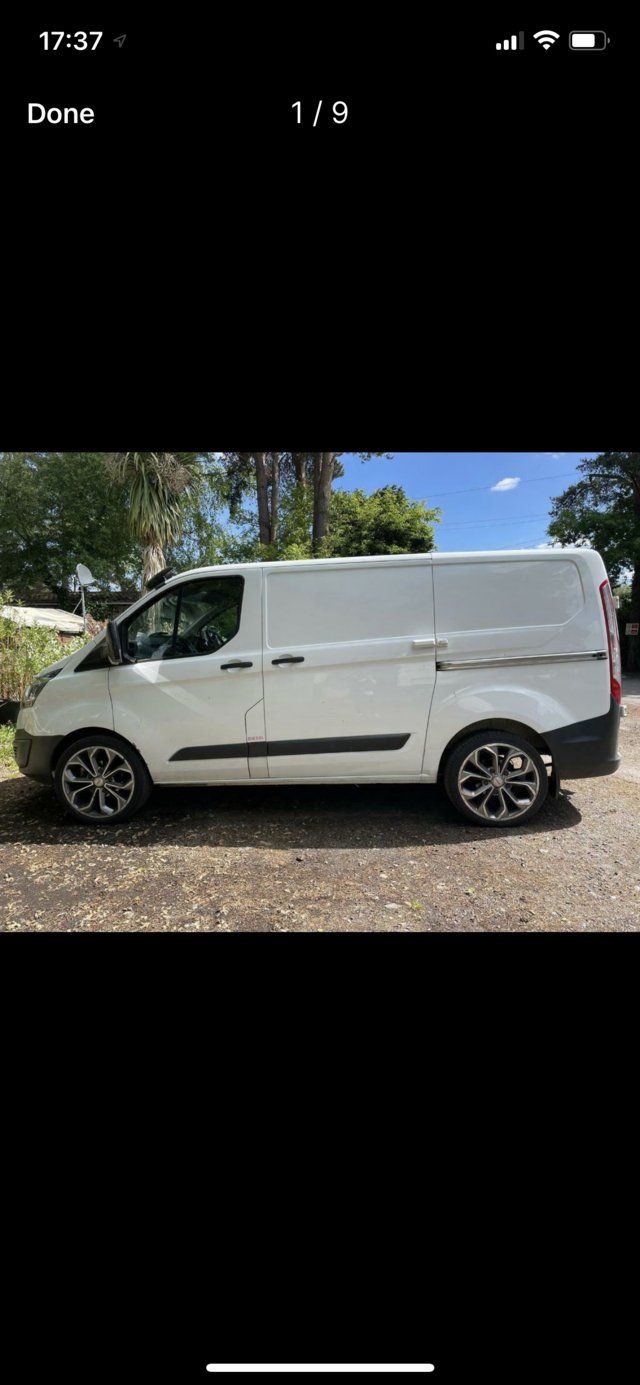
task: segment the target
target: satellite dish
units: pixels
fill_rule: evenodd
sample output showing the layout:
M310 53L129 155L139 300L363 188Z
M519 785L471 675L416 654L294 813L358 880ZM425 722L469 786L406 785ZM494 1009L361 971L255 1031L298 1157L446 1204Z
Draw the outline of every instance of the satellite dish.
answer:
M93 584L94 579L90 570L84 564L78 563L76 570L80 585L83 587Z

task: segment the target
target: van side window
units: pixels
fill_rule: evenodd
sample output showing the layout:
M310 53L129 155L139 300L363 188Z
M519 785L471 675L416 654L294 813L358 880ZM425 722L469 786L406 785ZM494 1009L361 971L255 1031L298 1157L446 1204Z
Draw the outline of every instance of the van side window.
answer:
M210 654L221 648L233 638L239 629L244 580L241 576L205 578L170 590L148 605L129 622L126 629L127 652L136 662L172 658L191 657Z

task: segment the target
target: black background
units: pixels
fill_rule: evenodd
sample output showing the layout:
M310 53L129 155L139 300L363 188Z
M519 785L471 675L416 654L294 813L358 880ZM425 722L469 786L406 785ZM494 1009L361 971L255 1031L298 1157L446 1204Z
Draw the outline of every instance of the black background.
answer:
M438 1381L606 1380L623 1375L632 1348L633 1284L625 1271L633 1166L632 1093L623 1073L633 1040L632 936L354 936L116 937L17 936L3 988L12 1037L5 1077L6 1165L7 1374L42 1380L57 1372L72 1380L204 1381L211 1360L433 1360Z
M13 15L4 28L0 96L4 151L7 394L28 395L28 414L52 424L106 417L113 430L135 415L183 424L237 410L266 418L270 409L314 417L330 403L334 416L366 418L375 434L413 422L434 432L452 418L509 448L522 426L575 421L619 420L635 377L622 337L633 328L629 310L636 240L633 184L637 40L631 16L618 23L606 53L572 54L564 41L546 52L531 42L521 55L495 52L495 33L539 28L540 16L431 14L418 42L405 12L365 20L330 8L316 14L220 12L214 18L184 7L170 28L156 16L83 18L81 24L128 35L122 51L106 36L96 53L43 52L37 36L53 19ZM26 126L27 100L95 106L92 126ZM292 102L314 103L345 99L351 111L346 126L295 124ZM588 22L589 15L567 15L562 32Z
M4 1158L5 1377L15 1379L206 1381L206 1362L244 1360L434 1360L438 1382L621 1380L628 1364L634 1311L626 1262L633 1243L635 936L420 936L13 936L2 973ZM1 88L5 194L4 445L93 449L125 444L252 446L256 428L275 447L283 425L301 447L310 427L342 434L343 444L398 449L624 448L634 443L635 393L634 31L594 14L432 14L416 41L414 12L358 16L345 10L204 14L183 7L170 20L151 15L13 17L4 23ZM563 33L591 22L613 34L606 54L570 54L567 47L497 55L496 38L549 23ZM53 24L129 35L122 50L46 55L23 42ZM26 127L27 100L96 106L93 127ZM291 103L346 99L348 125L294 126Z

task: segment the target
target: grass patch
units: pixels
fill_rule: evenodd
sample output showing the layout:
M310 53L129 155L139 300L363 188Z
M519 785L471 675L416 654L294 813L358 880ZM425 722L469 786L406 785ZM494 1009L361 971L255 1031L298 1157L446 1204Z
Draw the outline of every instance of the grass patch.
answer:
M0 726L0 770L8 771L17 775L20 773L14 759L13 751L13 747L15 732L15 726L12 724Z

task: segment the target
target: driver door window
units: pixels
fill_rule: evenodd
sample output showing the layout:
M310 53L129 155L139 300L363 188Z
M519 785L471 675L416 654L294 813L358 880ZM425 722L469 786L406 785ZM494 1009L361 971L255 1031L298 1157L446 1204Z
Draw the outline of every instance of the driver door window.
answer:
M213 653L231 640L239 629L244 581L241 576L205 578L171 590L146 607L128 623L126 638L129 656L137 662L170 658L191 657Z

